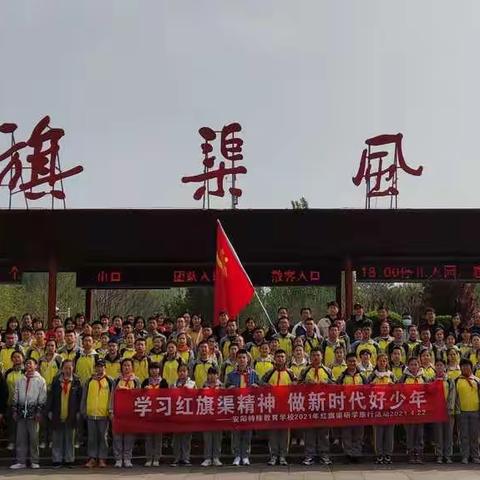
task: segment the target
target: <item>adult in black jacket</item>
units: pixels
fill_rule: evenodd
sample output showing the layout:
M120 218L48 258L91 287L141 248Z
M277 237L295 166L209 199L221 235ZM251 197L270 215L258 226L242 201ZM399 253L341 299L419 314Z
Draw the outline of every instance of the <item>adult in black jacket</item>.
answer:
M53 381L49 395L47 405L48 417L52 423L52 459L54 466L61 466L62 464L72 465L74 461L74 433L80 411L82 392L82 388L80 380L73 372L74 368L73 361L68 359L63 361L62 366L62 371Z

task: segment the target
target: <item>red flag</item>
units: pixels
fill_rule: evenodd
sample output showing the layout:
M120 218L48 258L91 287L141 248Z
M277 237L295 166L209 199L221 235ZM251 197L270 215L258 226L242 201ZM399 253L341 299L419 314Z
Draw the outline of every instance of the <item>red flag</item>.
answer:
M214 287L214 325L218 324L218 317L221 312L226 312L231 317L236 317L245 306L249 304L254 294L254 288L250 279L244 269L234 249L224 231L220 221L217 220L217 237L216 260L215 278Z

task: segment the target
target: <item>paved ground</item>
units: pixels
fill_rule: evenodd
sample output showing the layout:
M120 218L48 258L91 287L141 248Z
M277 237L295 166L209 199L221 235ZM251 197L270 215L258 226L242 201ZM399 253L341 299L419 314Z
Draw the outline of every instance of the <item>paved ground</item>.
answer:
M4 467L0 468L0 477L12 479L31 480L43 480L47 477L58 477L53 480L85 480L86 475L91 480L107 480L113 477L123 480L137 479L154 480L412 480L480 480L480 467L471 465L464 468L456 465L439 467L428 465L417 467L405 465L398 465L393 467L355 466L345 466L339 465L329 469L322 467L310 467L292 466L288 468L255 466L237 468L233 467L211 468L171 468L164 466L154 469L149 469L138 467L131 470L123 470L110 469L103 471L78 468L73 470L54 470L47 468L36 471L26 470L19 472L12 472Z

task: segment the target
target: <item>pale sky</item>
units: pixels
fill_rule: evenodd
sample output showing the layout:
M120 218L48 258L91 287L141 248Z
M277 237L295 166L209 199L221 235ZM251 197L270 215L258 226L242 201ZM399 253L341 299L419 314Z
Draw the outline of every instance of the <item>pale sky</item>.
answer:
M363 207L364 189L352 185L366 138L383 133L404 133L403 151L409 166L425 166L422 178L399 175L400 208L480 207L477 189L480 168L478 155L480 66L477 59L480 42L480 2L475 0L141 0L80 0L0 0L0 122L18 123L17 140L27 137L38 120L49 113L53 124L67 131L61 142L63 169L82 163L85 172L66 182L69 208L200 208L192 196L196 186L181 184L181 176L200 173L202 159L198 129L203 126L220 127L236 120L243 126L244 163L249 173L237 179L244 193L239 208L288 208L291 200L304 195L315 208ZM230 200L213 198L211 207L228 208ZM7 136L0 136L0 151L7 149Z

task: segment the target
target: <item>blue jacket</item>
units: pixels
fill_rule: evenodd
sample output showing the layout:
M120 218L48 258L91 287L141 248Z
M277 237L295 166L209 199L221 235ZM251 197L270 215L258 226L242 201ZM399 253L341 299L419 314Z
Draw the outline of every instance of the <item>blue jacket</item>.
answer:
M225 387L234 387L239 388L241 381L241 376L240 372L236 369L228 374L225 383ZM260 380L256 372L252 368L247 368L248 380L247 378L248 386L253 384L260 385Z

